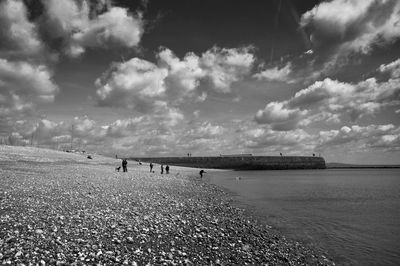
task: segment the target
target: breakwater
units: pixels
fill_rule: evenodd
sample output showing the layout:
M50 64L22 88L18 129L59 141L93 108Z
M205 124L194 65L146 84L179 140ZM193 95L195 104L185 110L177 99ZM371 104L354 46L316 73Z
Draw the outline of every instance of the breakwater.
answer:
M161 164L199 168L227 169L242 170L273 170L296 169L326 169L325 159L321 157L307 156L227 156L215 156L213 157L135 157L129 159L148 163L151 162Z

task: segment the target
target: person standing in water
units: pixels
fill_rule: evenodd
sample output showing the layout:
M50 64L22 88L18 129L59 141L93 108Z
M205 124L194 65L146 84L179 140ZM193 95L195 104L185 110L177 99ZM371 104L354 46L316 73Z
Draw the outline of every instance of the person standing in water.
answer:
M149 165L150 167L150 172L152 172L153 166L152 162L151 161Z
M163 174L164 170L164 166L162 164L161 166L161 174Z

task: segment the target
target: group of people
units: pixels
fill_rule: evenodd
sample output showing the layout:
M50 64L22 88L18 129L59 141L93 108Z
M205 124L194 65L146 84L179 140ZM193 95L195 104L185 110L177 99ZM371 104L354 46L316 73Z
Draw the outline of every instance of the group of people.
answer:
M165 169L165 173L168 174L170 169L169 165L166 165L164 169L164 164L161 164L161 174L163 174ZM127 172L127 159L123 159L122 162L122 164L123 172ZM150 172L153 173L154 173L153 168L154 166L152 162L151 161L149 165L150 169ZM203 170L202 169L199 173L201 178L202 178L204 173L207 173ZM121 168L117 167L118 171ZM139 161L140 165L142 164Z
M150 172L153 173L154 173L153 168L154 166L152 162L151 161L149 165L150 169ZM168 164L167 166L166 164L165 169L166 174L170 174L169 173L170 168ZM165 173L164 172L164 165L161 165L161 174Z

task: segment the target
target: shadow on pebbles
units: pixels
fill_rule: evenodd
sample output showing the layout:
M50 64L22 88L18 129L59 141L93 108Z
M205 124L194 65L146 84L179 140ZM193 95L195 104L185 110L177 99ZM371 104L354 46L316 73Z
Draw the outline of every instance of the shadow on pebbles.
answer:
M266 226L248 217L243 210L233 207L228 203L232 200L229 195L216 187L195 178L196 169L172 167L170 175L161 175L157 173L148 173L148 166L128 161L128 173L115 172L115 168L121 161L94 155L92 160L88 160L86 156L34 148L0 146L0 263L15 265L116 265L310 265L334 265L325 256L298 243L277 235Z

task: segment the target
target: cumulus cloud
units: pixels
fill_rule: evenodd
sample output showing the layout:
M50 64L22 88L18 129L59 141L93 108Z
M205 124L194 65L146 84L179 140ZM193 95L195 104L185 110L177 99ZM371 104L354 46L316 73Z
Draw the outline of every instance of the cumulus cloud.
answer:
M257 128L244 133L246 136L244 144L247 148L258 149L263 149L267 148L272 151L287 150L303 150L307 149L305 144L311 140L311 136L305 131L301 129L298 129L286 132L282 131L275 131L270 128Z
M159 63L160 67L168 70L168 75L165 80L171 96L179 99L182 96L188 94L190 95L194 93L200 82L200 79L205 77L206 73L200 66L201 60L198 56L193 53L187 53L181 61L171 50L167 49L163 49L158 53Z
M341 62L346 61L349 55L359 53L366 54L376 47L390 44L397 40L400 36L400 2L396 0L332 0L334 1L323 2L319 4L312 9L303 14L301 18L301 26L311 32L311 41L313 45L313 49L322 61L326 61L325 68L331 67Z
M394 78L400 78L400 59L398 59L390 63L385 65L386 64L379 65L381 66L377 69L381 72L384 73L390 73L391 77Z
M279 81L283 82L292 83L295 81L289 77L292 72L292 64L289 62L284 66L280 68L277 67L266 69L260 72L253 75L256 79L261 80Z
M274 129L281 130L289 130L295 128L299 122L307 113L306 109L302 111L298 108L291 109L286 107L286 102L269 102L264 109L258 111L255 116L255 121L261 124L268 123L273 125Z
M253 63L255 59L249 50L251 48L229 49L221 49L215 47L203 53L200 57L192 53L186 54L183 59L179 59L171 50L165 48L161 49L157 55L158 60L157 64L138 58L133 58L126 62L113 64L109 70L100 78L96 81L98 101L100 105L107 106L122 107L139 111L144 113L149 112L162 103L167 104L179 104L185 99L190 99L196 101L204 101L207 96L207 89L222 93L230 92L230 86L233 82L237 81L250 72ZM207 82L211 82L211 86L200 86L202 82Z
M143 21L140 14L130 14L126 8L114 7L104 4L92 8L87 1L83 0L76 1L74 0L66 0L62 1L50 0L44 2L46 13L46 26L49 37L50 36L55 40L63 40L64 52L71 56L75 57L81 55L87 47L137 47L140 41L143 31ZM101 14L97 11L105 8L107 10Z
M16 0L7 0L0 2L0 55L4 56L21 55L33 55L37 53L41 50L43 45L39 38L36 25L28 20L28 12L26 7L22 1Z
M194 139L209 139L214 138L220 136L224 133L224 129L223 127L218 125L214 125L209 122L202 122L202 123L194 125L190 130L185 133L185 137L187 137L193 140Z
M126 62L112 65L111 69L100 78L96 80L96 84L98 87L97 94L100 105L109 106L125 107L130 109L134 109L145 113L152 109L154 109L157 104L157 100L159 101L165 98L165 94L166 88L164 79L168 76L168 70L164 68L160 68L156 65L148 61L136 58L133 58Z
M338 121L341 119L354 121L363 116L373 114L385 107L390 106L398 106L400 93L400 79L390 79L387 81L379 83L375 78L371 78L356 84L341 82L327 78L322 81L318 81L306 88L301 90L288 100L280 102L274 102L268 103L264 109L260 110L256 113L255 120L261 124L270 124L276 129L288 130L296 128L298 126L304 126L317 121Z
M42 65L34 65L27 62L20 61L16 62L4 59L0 59L0 116L6 116L11 115L17 112L22 112L31 109L35 104L53 101L56 93L58 92L58 88L54 83L52 79L52 74L46 66Z
M251 47L246 47L238 49L230 49L214 47L202 54L201 61L201 65L205 72L207 77L210 79L216 90L223 93L230 92L230 85L234 82L239 80L240 78L249 73L255 60L254 56L251 52Z
M357 145L360 150L369 150L374 149L387 150L400 150L400 128L391 124L385 125L374 125L362 126L356 125L348 126L344 126L337 130L321 131L319 134L318 140L316 144L316 149L321 150L325 150L334 147L347 146L353 144Z

